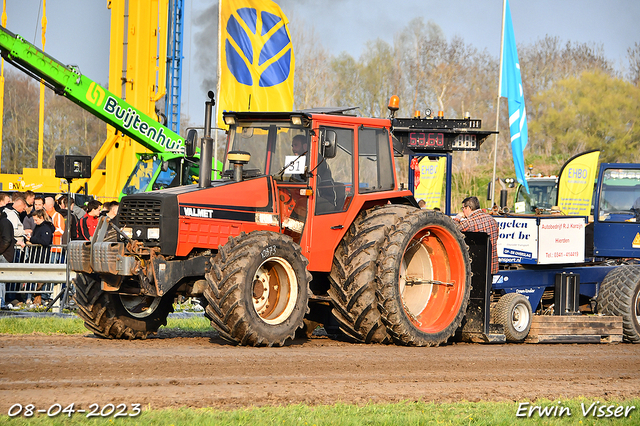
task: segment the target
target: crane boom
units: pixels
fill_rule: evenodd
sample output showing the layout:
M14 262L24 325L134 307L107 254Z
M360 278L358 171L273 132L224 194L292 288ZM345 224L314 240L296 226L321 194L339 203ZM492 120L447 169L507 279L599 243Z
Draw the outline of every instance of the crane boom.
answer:
M179 135L126 102L89 78L81 74L77 67L64 65L21 37L0 26L0 51L5 60L37 79L41 79L58 94L64 96L81 107L153 152L179 152L184 150L184 139Z

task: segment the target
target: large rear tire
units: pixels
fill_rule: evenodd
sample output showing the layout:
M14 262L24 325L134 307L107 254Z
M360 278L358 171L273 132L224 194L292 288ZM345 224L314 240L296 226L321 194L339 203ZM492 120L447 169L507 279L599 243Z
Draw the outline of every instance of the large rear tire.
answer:
M441 213L433 211L417 211L407 215L391 229L383 245L378 270L378 302L383 321L389 333L396 343L414 346L436 346L444 342L455 333L465 314L469 298L471 283L470 257L463 236L450 218Z
M208 302L205 312L211 323L225 340L242 345L259 346L283 346L288 339L293 339L297 329L303 326L303 319L308 310L308 285L312 278L306 267L309 261L301 254L301 248L288 236L272 232L256 231L229 239L212 260L211 271L205 275L209 285L205 290L204 295Z
M504 332L507 342L522 343L529 333L532 319L532 309L530 303L526 297L517 293L507 293L500 298L496 305L492 310L491 315L493 323L503 325Z
M609 272L605 277L600 287L597 300L598 312L606 315L621 316L623 320L623 336L624 340L634 343L640 343L640 266L636 265L622 265Z
M78 273L73 283L75 290L74 299L78 307L78 313L85 323L85 327L98 336L111 339L144 339L151 334L156 334L159 327L166 324L168 314L173 311L173 297L171 292L163 297L127 296L102 291L99 277L90 274Z
M375 277L377 273L377 261L380 251L380 247L389 228L402 216L417 209L404 205L383 205L364 211L358 215L341 241L335 252L330 279L330 288L328 292L334 306L333 314L340 325L341 330L356 340L367 343L387 343L391 340L381 319L377 304Z

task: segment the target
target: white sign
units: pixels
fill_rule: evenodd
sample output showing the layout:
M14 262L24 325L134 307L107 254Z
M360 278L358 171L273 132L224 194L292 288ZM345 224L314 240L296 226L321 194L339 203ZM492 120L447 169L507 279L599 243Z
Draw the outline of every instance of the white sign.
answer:
M537 219L531 218L495 217L499 227L499 235L497 243L499 262L504 263L523 263L536 264L538 259L538 234Z
M284 175L304 174L306 163L306 156L293 156L285 156L285 165L288 165L284 172Z
M576 217L572 218L540 218L539 233L539 264L548 264L579 263L584 262L585 250L585 218L581 217Z

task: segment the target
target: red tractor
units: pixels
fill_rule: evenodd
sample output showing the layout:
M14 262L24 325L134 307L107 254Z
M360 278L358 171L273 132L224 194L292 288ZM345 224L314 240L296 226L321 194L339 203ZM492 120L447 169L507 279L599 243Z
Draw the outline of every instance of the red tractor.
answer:
M399 187L394 158L406 151L430 148L444 152L477 149L490 132L480 130L480 120L366 118L347 115L343 108L293 112L227 113L223 117L229 128L223 179L211 181L212 141L208 130L201 142L200 183L123 197L118 217L113 221L102 219L92 240L69 243L70 266L76 272L75 299L87 327L97 335L107 338L144 338L165 323L176 295L201 298L207 317L225 340L244 345L281 346L304 326L305 315L327 325L337 324L342 332L361 342L393 342L406 345L426 346L444 343L460 326L469 298L471 278L470 257L463 237L449 217L437 211L419 210L410 190ZM207 103L205 129L210 129L213 95ZM194 134L188 136L187 152L194 149Z

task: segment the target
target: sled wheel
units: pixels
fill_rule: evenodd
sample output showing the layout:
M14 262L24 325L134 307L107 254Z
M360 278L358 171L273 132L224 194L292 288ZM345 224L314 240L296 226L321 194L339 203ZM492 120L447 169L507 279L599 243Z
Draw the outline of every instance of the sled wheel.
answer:
M500 298L492 312L491 311L493 323L502 325L504 329L504 333L508 342L523 342L527 336L530 330L532 317L532 308L527 298L521 294L513 293L507 293Z

